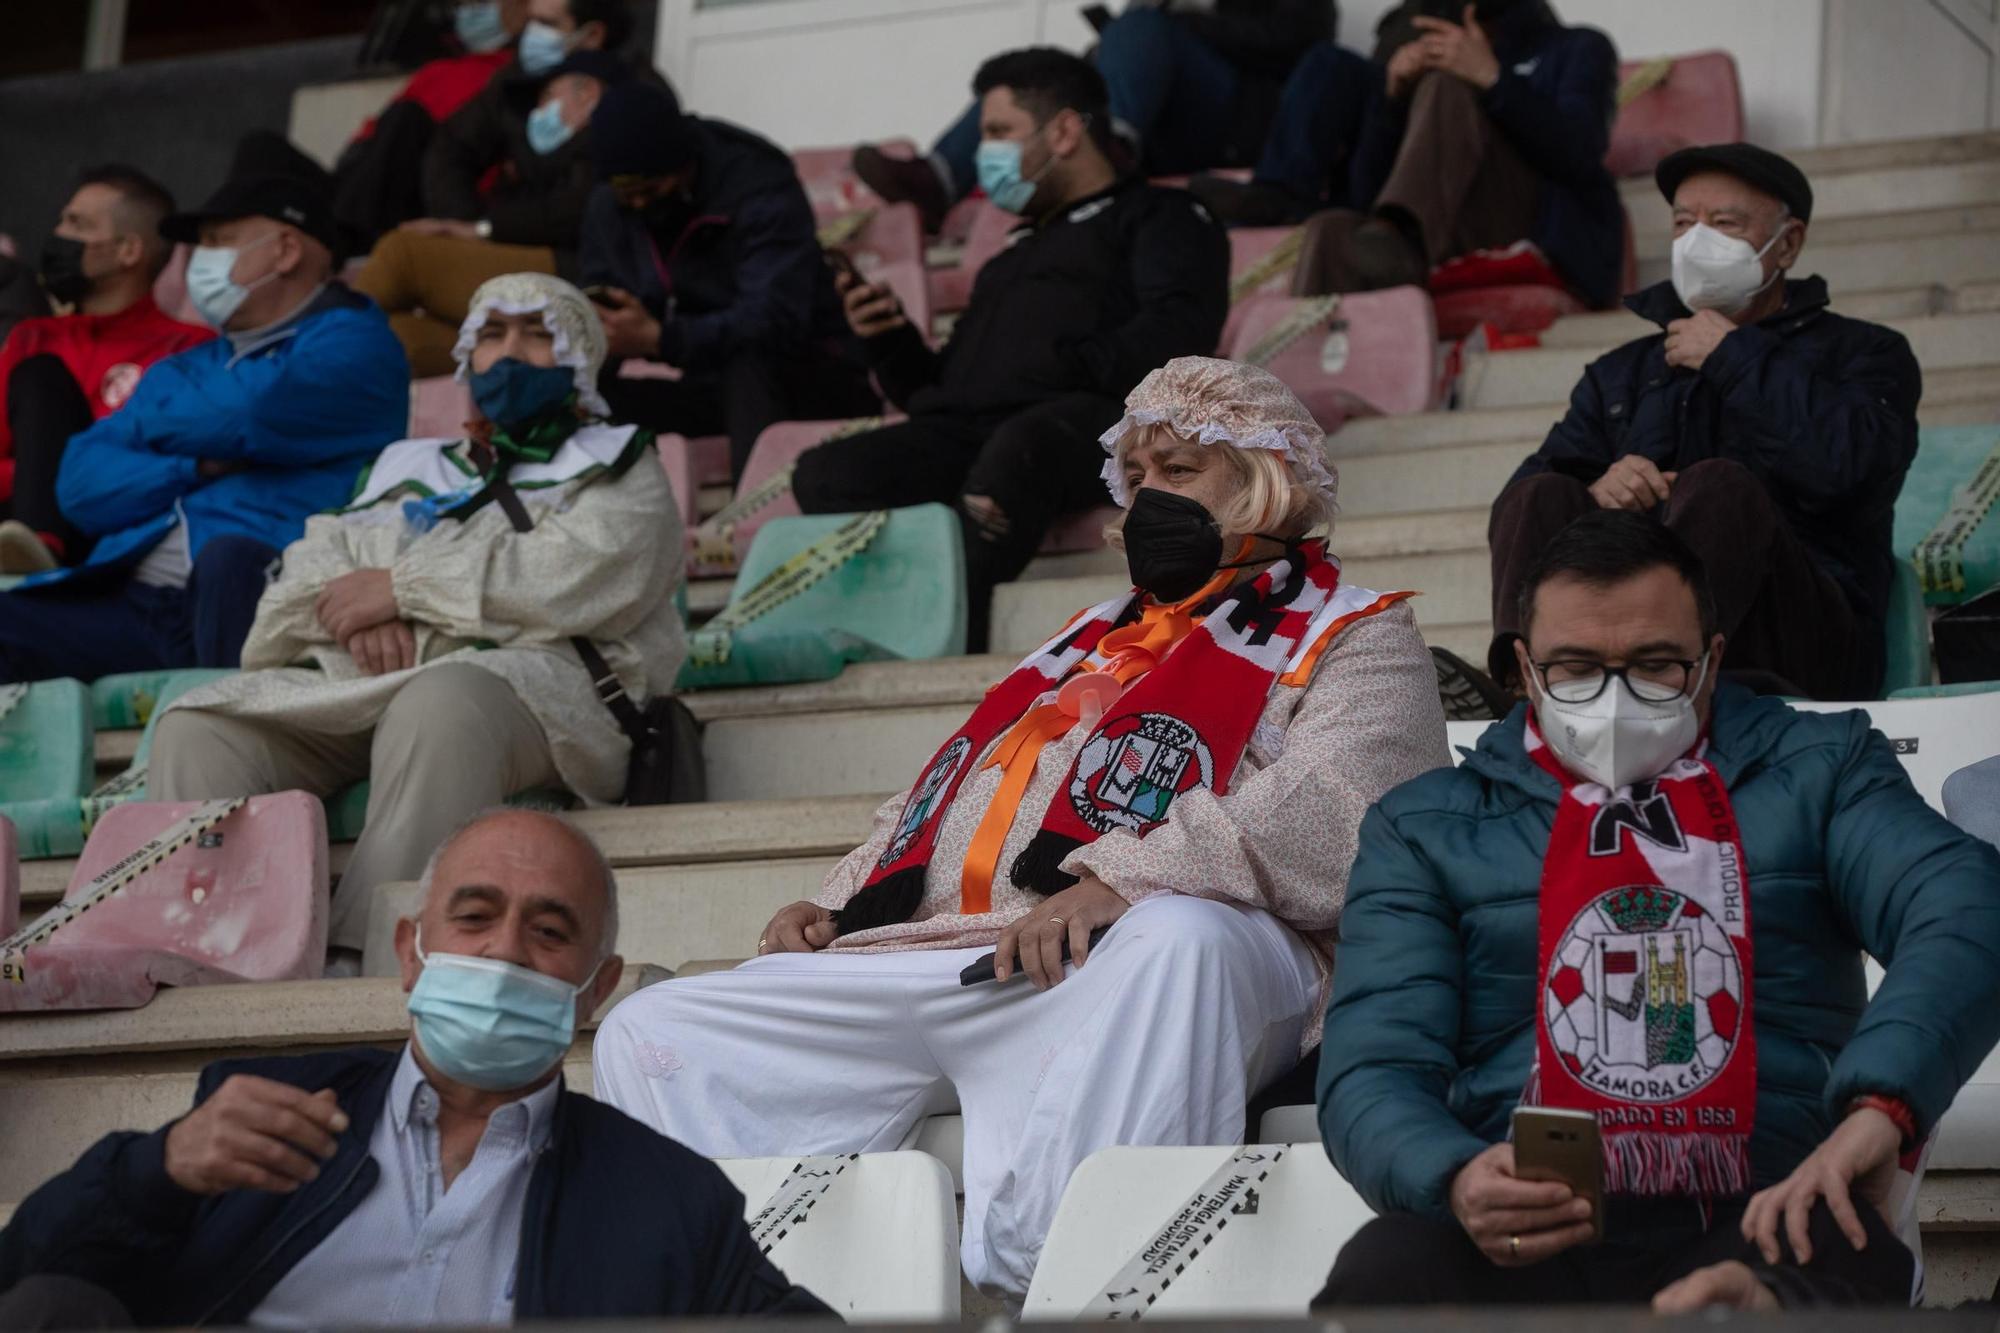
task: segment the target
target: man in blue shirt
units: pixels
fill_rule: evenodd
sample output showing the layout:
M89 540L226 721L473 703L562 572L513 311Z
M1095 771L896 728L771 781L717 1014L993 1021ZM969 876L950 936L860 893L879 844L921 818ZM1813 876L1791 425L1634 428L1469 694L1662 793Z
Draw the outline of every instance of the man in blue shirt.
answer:
M222 338L156 363L124 407L71 438L55 487L63 517L97 543L85 565L34 576L0 599L0 681L13 682L189 666L235 667L270 562L302 532L305 517L345 502L363 465L407 428L408 368L400 346L374 304L333 280L335 236L327 174L288 146L248 163L198 211L169 217L160 229L167 239L196 245L188 266L189 296Z
M400 1054L373 1048L217 1063L203 1072L194 1110L153 1134L113 1133L25 1200L0 1238L0 1329L209 1324L285 1328L376 1325L466 1327L532 1320L832 1313L765 1259L744 1220L744 1200L713 1163L561 1082L575 1030L619 984L615 877L598 847L555 815L506 809L477 818L443 843L424 870L421 912L398 923L396 941L414 1034Z

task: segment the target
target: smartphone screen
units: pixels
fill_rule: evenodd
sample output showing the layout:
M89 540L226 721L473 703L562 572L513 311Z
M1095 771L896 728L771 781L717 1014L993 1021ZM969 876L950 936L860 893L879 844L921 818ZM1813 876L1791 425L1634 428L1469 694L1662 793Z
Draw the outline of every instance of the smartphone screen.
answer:
M1604 1234L1602 1145L1598 1120L1592 1112L1549 1108L1517 1107L1512 1118L1516 1173L1521 1179L1560 1181L1591 1202L1595 1238L1601 1240Z

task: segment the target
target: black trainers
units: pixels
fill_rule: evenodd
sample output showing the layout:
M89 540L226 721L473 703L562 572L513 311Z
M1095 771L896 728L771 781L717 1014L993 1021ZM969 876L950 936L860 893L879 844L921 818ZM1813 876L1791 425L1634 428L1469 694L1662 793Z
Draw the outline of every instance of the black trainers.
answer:
M949 207L943 184L927 159L890 157L872 144L856 148L852 158L853 169L863 182L880 197L891 203L908 202L918 206L925 232L936 234Z
M1277 186L1255 181L1241 182L1225 177L1203 174L1189 180L1188 188L1217 220L1230 227L1263 227L1289 225L1302 221L1309 210L1289 192Z
M1515 700L1487 674L1447 650L1434 646L1429 649L1433 659L1440 701L1447 719L1453 721L1491 721L1504 717L1512 710Z
M1429 277L1429 266L1422 252L1402 229L1386 218L1374 217L1361 224L1348 236L1345 246L1345 266L1355 285L1353 290L1370 291L1406 285L1425 286Z

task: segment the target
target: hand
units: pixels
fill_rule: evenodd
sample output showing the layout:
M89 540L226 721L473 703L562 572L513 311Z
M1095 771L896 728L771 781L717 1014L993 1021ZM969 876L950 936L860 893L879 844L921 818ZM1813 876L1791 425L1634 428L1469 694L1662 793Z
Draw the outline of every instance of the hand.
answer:
M789 905L774 915L759 938L757 949L758 955L781 952L816 952L830 944L836 936L836 926L831 912L810 902L800 901Z
M1665 359L1668 365L1698 371L1719 343L1738 327L1728 318L1715 310L1700 310L1688 318L1672 321L1666 326Z
M1130 903L1093 875L1086 874L1074 885L1046 898L1040 905L1005 928L998 941L995 963L995 980L1005 983L1013 973L1015 956L1019 955L1021 970L1038 990L1049 990L1065 978L1060 949L1066 933L1071 947L1071 961L1080 969L1087 960L1090 935L1098 928L1111 925L1129 909Z
M366 676L379 676L417 666L415 638L412 627L402 620L391 620L359 631L345 641L343 647Z
M251 465L247 460L233 460L204 458L197 462L197 475L204 480L213 480L247 471Z
M598 313L606 334L608 354L614 358L655 358L660 353L661 324L632 293L616 287L608 287L603 294L607 303L598 305Z
M1740 1310L1775 1310L1780 1307L1776 1296L1747 1265L1736 1261L1728 1261L1697 1270L1661 1289L1652 1302L1653 1313L1665 1315L1694 1313L1717 1306Z
M857 336L867 339L905 327L909 324L903 308L893 291L884 286L868 283L855 274L844 271L835 275L836 289L842 299L845 313L850 326Z
M419 218L402 222L399 229L422 235L441 236L464 240L481 240L475 223L466 220L435 218Z
M987 496L968 495L961 496L961 503L965 511L983 535L994 541L1002 540L1011 531L1011 522L995 500Z
M1417 80L1432 67L1425 44L1421 39L1408 41L1393 53L1386 68L1387 95L1392 99L1400 100L1408 96Z
M316 599L316 617L335 642L345 644L360 631L399 618L399 608L395 599L390 571L383 569L363 569L342 575L328 582Z
M1494 1144L1465 1165L1452 1180L1449 1195L1450 1209L1481 1252L1497 1266L1512 1267L1535 1264L1592 1239L1591 1204L1561 1182L1527 1181L1516 1177L1512 1143Z
M1619 458L1588 490L1601 508L1644 513L1667 501L1678 472L1663 472L1647 458L1634 454Z
M203 1103L171 1127L165 1140L165 1167L172 1181L187 1192L206 1196L244 1188L288 1194L318 1176L320 1162L334 1154L337 1135L347 1130L349 1118L339 1107L331 1088L309 1094L291 1085L239 1073L230 1077Z
M1476 18L1474 4L1466 4L1460 25L1454 25L1445 20L1424 16L1416 16L1412 22L1425 33L1416 43L1424 48L1426 67L1445 71L1482 90L1492 88L1502 70L1490 42Z
M1757 1245L1767 1264L1783 1262L1777 1231L1782 1221L1790 1241L1793 1260L1801 1266L1811 1261L1812 1251L1808 1231L1809 1217L1815 1202L1824 1197L1832 1216L1856 1251L1866 1248L1867 1234L1850 1193L1850 1186L1878 1210L1886 1204L1901 1146L1901 1132L1889 1116L1869 1106L1850 1113L1827 1139L1786 1180L1753 1196L1743 1216L1740 1228L1745 1239Z

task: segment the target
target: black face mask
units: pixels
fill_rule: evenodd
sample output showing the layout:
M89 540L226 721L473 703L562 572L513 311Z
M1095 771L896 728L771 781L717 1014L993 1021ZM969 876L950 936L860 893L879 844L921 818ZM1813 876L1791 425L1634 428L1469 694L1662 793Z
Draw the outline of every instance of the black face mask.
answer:
M41 252L38 272L43 288L52 299L73 306L90 291L90 280L84 272L85 243L74 239L51 235L46 241Z
M1161 603L1177 603L1195 594L1220 571L1262 563L1256 560L1222 563L1223 535L1212 514L1198 501L1175 492L1144 487L1136 492L1122 528L1128 570L1134 585Z

